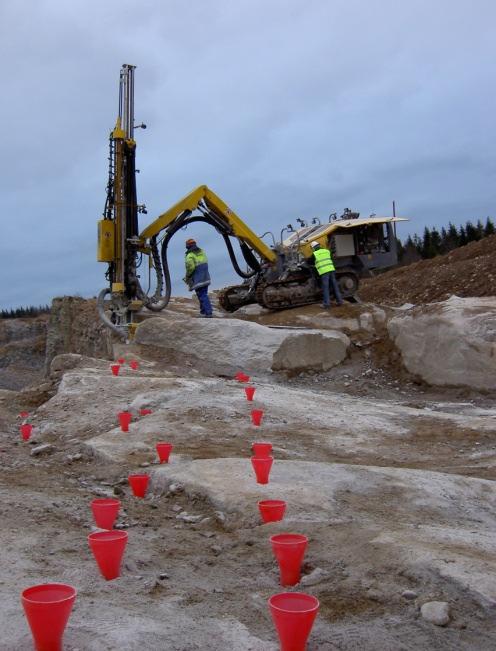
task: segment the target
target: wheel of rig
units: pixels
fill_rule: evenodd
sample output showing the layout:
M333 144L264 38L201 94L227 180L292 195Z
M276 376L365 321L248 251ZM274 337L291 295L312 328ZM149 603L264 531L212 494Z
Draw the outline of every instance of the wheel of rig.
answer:
M219 305L224 311L232 313L241 307L248 304L255 302L254 296L250 293L250 287L247 285L237 285L228 287L219 292L218 297Z
M349 298L354 296L358 289L359 281L357 274L353 271L349 270L345 270L341 271L336 271L336 275L340 290L343 298Z
M299 279L293 278L282 281L276 281L257 286L256 300L262 307L272 310L279 310L314 303L317 297L316 286L313 278L301 276Z
M218 301L220 306L224 311L229 312L233 312L236 308L232 306L229 300L228 293L230 287L224 289L218 293Z

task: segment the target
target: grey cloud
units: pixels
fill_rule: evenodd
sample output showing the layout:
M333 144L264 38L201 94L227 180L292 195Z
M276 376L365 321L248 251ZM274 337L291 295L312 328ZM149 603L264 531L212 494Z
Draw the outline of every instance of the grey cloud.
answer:
M96 221L102 211L107 170L107 139L116 117L118 72L122 63L136 63L136 117L149 125L138 137L139 194L150 210L145 224L197 185L208 183L256 231L279 230L297 217L325 216L348 205L364 213L390 213L392 199L412 221L398 231L403 235L430 225L491 215L494 204L494 155L491 137L496 107L493 28L496 9L491 1L446 0L403 3L381 0L364 3L360 0L272 0L208 0L201 2L119 1L45 0L35 3L5 0L0 6L0 55L4 64L0 118L2 126L2 236L0 247L4 278L1 307L46 301L57 292L95 294L104 284L104 266L95 262ZM215 285L235 281L220 238L211 230L198 228L211 260ZM171 256L176 291L183 291L181 233L174 239Z

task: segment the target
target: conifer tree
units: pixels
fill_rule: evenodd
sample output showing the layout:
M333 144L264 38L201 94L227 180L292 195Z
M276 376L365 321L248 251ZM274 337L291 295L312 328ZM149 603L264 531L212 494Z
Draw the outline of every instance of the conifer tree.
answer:
M424 230L422 241L422 248L421 252L422 258L426 258L433 257L430 255L431 251L431 234L430 229L426 226Z
M413 241L415 247L417 251L420 256L422 255L422 241L418 235L416 234L414 234Z
M468 222L467 220L465 227L466 239L466 243L472 242L477 240L477 232L476 228L470 220Z
M438 231L435 229L430 230L428 227L424 227L424 233L422 243L422 257L428 259L435 257L439 251L440 237Z
M476 225L477 239L478 240L482 239L484 236L484 226L480 218L479 218Z
M432 257L439 255L441 251L441 237L439 232L434 226L431 231L431 243Z
M447 242L447 250L450 251L458 247L459 245L459 237L457 229L455 225L450 221L448 225Z
M35 317L41 314L45 314L50 313L50 306L46 305L42 306L41 305L37 307L35 306L30 306L6 309L0 310L0 319L9 319L27 317Z
M448 234L446 229L444 226L441 228L440 237L441 241L440 244L439 251L442 255L448 252Z
M486 237L495 233L495 228L493 223L490 217L488 216L486 220L486 223L484 229L484 236L486 236Z

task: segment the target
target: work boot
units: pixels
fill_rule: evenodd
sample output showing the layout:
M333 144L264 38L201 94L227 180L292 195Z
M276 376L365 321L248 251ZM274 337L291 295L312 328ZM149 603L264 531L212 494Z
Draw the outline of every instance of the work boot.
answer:
M329 310L331 306L329 305L321 304L320 306L322 309Z

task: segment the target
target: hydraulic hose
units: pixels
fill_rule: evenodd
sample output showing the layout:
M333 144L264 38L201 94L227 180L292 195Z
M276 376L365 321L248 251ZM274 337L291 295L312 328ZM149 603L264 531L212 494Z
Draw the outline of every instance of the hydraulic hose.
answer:
M167 231L162 243L160 255L161 261L161 269L156 247L156 236L150 241L157 277L157 289L153 298L148 298L141 289L137 281L142 300L150 311L158 312L164 309L170 300L171 292L171 281L167 255L168 246L171 239L177 232L185 226L195 222L202 222L211 225L222 235L233 267L237 274L244 279L253 278L260 270L260 266L251 249L242 241L241 250L246 263L251 267L252 271L244 272L240 267L227 231L223 229L215 219L207 215L195 216L191 217L190 211L185 211ZM165 283L165 290L164 295L157 299Z
M164 309L167 305L170 299L170 289L162 296L164 276L167 284L167 279L164 273L156 241L158 237L154 236L150 239L150 244L153 259L157 282L156 289L153 297L148 297L143 291L140 297L149 311L159 312ZM138 286L141 288L138 280Z
M246 273L241 270L238 263L230 240L228 235L223 234L223 236L230 258L232 264L234 269L239 276L245 279L251 278L259 270L254 270L250 272ZM242 248L243 254L246 262L246 256Z
M249 267L257 273L261 271L261 267L259 262L256 258L251 248L244 242L240 242L240 247L245 261ZM250 274L251 276L254 274Z
M127 339L127 329L124 325L120 328L110 321L110 320L105 313L104 300L106 295L111 293L111 290L108 288L104 288L99 294L97 300L97 310L100 318L104 325L114 332L116 335L125 340ZM124 332L122 328L126 328Z
M219 231L218 224L208 216L195 216L193 217L188 217L183 220L179 220L177 224L171 227L168 231L162 242L161 254L162 260L162 265L166 287L165 294L163 301L166 300L166 304L170 301L171 283L169 267L167 257L167 250L169 242L175 233L186 225L196 222L203 222L213 226ZM246 279L253 277L257 272L255 270L247 274L241 270L235 256L232 245L226 233L221 233L226 244L231 261L236 272L242 277Z

